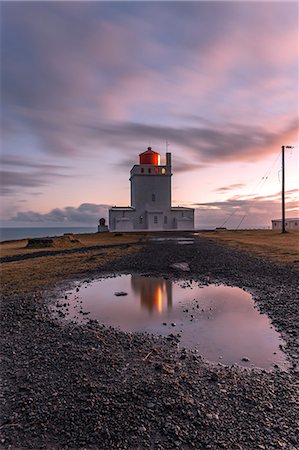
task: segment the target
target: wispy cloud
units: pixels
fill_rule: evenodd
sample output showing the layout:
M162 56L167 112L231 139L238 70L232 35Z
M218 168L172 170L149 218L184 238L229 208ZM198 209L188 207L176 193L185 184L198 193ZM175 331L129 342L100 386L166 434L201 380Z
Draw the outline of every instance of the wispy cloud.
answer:
M193 204L197 211L197 220L203 226L220 226L224 225L230 228L237 227L242 222L242 226L252 227L262 225L271 225L271 220L281 216L281 192L268 196L239 196L237 195L222 201L215 201L197 204ZM299 216L299 202L298 204L299 189L294 189L286 192L286 212L289 217Z
M39 138L42 150L52 155L64 157L83 152L85 156L97 143L118 146L126 140L128 146L146 139L171 139L179 148L198 149L205 162L215 158L237 158L237 149L241 159L263 156L284 133L292 133L297 125L296 89L298 65L297 23L292 14L296 12L296 5L219 3L212 5L186 2L182 4L142 4L110 5L106 3L75 4L71 3L42 4L16 3L2 5L5 16L3 38L3 119L8 128L18 134L34 133ZM190 114L198 109L199 103L206 118L216 119L218 125L206 127L171 126L165 125L165 119L180 114ZM269 125L285 110L283 103L293 106L293 118L269 131ZM162 25L164 16L172 24L180 20L179 33L176 27ZM281 29L281 16L288 26ZM254 118L262 112L258 126ZM228 127L227 120L233 120L234 126ZM20 45L14 45L17 38ZM135 120L142 115L143 120ZM254 122L252 126L245 125Z
M242 220L242 226L249 227L264 224L270 225L273 218L280 217L281 206L278 192L272 196L248 197L235 196L226 200L196 204L192 205L196 210L196 226L202 228L220 226L224 223L227 227L232 228L237 227ZM11 224L24 223L28 225L33 223L42 225L46 223L53 224L96 225L100 217L108 218L108 210L111 205L103 204L84 203L77 207L68 206L64 208L57 208L53 209L47 213L41 213L34 211L29 211L19 212L9 220ZM288 215L293 217L298 215L298 198L299 190L295 189L286 192L286 210Z
M60 178L64 179L70 176L68 173L68 169L66 166L58 165L40 161L40 162L28 160L21 156L11 156L3 155L1 159L2 170L0 172L0 181L1 179L0 193L5 196L12 195L21 188L32 188L45 186L50 184Z
M227 193L227 192L232 190L239 189L245 186L245 184L241 183L237 183L222 187L216 189L215 192L222 193Z
M2 2L2 140L5 166L2 182L2 193L10 198L22 190L25 197L34 191L47 192L47 201L52 205L51 192L45 187L63 178L70 191L80 183L86 195L90 199L83 166L95 166L98 157L102 166L107 164L130 165L149 142L162 144L167 139L171 144L175 173L188 172L190 181L196 182L196 170L205 171L212 165L225 163L234 164L261 161L279 148L283 142L297 144L298 137L298 4L290 2ZM105 184L107 193L115 188L115 180L112 176ZM215 194L222 195L231 191L221 186ZM102 204L108 202L103 192ZM236 185L243 182L233 179ZM219 180L219 187L226 183Z
M96 225L100 217L107 217L108 205L85 203L77 207L68 206L64 208L56 208L47 213L42 214L34 211L18 212L15 216L10 219L11 222L32 224L33 223L41 225L46 223L51 224L64 224L68 225L72 224L77 225L83 224Z

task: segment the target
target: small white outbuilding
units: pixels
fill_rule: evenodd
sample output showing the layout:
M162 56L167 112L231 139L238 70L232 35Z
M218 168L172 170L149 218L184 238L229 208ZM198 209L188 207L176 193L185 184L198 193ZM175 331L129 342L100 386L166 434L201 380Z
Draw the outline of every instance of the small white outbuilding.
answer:
M287 230L299 230L299 218L286 218L285 221L285 226ZM281 230L282 228L282 219L276 219L272 220L272 230Z

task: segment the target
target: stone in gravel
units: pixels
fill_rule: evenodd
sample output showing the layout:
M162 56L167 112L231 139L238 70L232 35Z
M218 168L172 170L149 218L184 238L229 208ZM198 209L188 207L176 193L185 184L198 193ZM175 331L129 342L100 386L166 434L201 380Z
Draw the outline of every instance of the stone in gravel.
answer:
M176 326L176 324L177 323L173 322L172 321L171 326L175 327L173 326Z
M212 413L207 413L206 415L208 419L215 420L219 420L219 418L218 414Z
M175 263L170 266L172 268L184 271L190 271L190 267L188 263L183 262L181 263Z
M150 402L149 403L148 402L146 406L148 407L146 408L153 409L155 406L155 404Z
M243 358L242 356L242 361L249 362L250 360L248 357L244 356Z
M115 292L114 295L117 296L124 296L128 295L128 293L123 291L118 291L120 292Z

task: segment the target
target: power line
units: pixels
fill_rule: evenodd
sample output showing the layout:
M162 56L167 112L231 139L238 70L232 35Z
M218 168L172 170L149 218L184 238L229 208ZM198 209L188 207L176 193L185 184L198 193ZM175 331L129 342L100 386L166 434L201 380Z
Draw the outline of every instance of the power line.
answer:
M272 170L281 154L281 150L280 150L271 164L265 173L265 175L259 180L257 184L254 188L249 196L251 196L256 192L255 196L256 194L257 196L268 179L269 176ZM237 210L234 210L229 216L223 223L221 226L221 228L236 214ZM239 224L236 229L238 229L241 224L245 218L247 214L245 214L242 218ZM246 201L244 198L243 203L243 205ZM242 204L238 206L242 206Z

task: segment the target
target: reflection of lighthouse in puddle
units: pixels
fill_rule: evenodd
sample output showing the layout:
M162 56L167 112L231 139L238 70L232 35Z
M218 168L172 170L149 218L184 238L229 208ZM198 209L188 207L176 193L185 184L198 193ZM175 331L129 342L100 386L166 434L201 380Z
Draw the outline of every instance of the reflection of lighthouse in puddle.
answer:
M134 292L140 296L141 307L148 309L149 313L158 312L160 315L164 309L170 310L172 307L172 285L171 281L161 278L144 277L137 275L131 275L131 285Z

